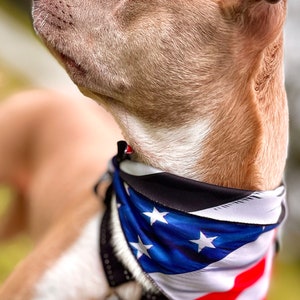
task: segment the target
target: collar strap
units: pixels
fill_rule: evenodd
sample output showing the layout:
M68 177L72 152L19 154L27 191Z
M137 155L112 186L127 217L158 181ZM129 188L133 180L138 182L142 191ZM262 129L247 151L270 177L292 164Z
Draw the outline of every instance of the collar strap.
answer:
M102 262L106 277L110 287L115 288L121 285L129 282L134 280L134 279L131 273L116 256L112 242L111 221L112 223L111 216L112 212L111 210L112 188L111 184L106 191L105 201L106 205L106 210L102 219L100 230L100 254ZM153 293L149 291L143 290L140 300L167 300L168 298L160 292L156 293Z
M127 270L115 255L112 243L111 222L111 205L108 203L111 201L112 193L112 185L108 187L106 193L105 202L107 206L104 215L102 219L100 230L100 252L102 261L104 268L110 287L116 287L122 284L133 280L132 274Z

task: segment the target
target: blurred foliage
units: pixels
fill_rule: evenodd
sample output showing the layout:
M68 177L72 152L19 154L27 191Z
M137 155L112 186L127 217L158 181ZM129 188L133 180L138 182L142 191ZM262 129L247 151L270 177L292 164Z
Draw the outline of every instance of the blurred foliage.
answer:
M0 100L3 99L14 92L20 91L30 87L30 83L24 78L20 76L13 71L1 61L0 62Z
M267 300L299 300L300 290L299 279L300 281L300 262L296 263L294 262L289 262L278 260L280 261L276 261L274 268L273 278L271 282L271 286Z
M300 169L300 141L299 137L300 131L300 123L298 113L299 115L299 108L297 110L297 106L299 107L300 99L300 85L299 78L286 78L286 86L289 103L290 123L290 134L291 134L289 151L288 168L295 169Z
M29 14L31 10L31 4L33 0L13 0L15 1L7 0L1 0L2 3L0 4L5 5L15 7L21 11L22 12L26 12L24 13Z
M29 24L31 23L31 4L32 0L1 0L0 7L1 7L16 17L20 20Z
M21 261L24 257L30 251L31 247L31 243L29 238L25 235L19 235L12 240L4 244L0 245L0 284L4 281L11 272L17 263Z
M32 247L32 243L27 235L22 233L8 241L0 243L0 284L7 277L17 263L23 259L25 255L29 252ZM4 216L9 206L10 200L13 195L12 190L5 186L0 186L0 218Z
M20 234L11 240L1 243L0 241L0 284L7 277L17 263L22 260L27 253L33 248L29 237L25 234ZM0 61L0 100L14 93L31 87L29 81L18 74L2 61ZM30 8L31 4L31 0L1 0L0 7L15 17L26 26L31 26ZM9 204L12 194L8 187L0 186L0 218L4 215L9 206Z

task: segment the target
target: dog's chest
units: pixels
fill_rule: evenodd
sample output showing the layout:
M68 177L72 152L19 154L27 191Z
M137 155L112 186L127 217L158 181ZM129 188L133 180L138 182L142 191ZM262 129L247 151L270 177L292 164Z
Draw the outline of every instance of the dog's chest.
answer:
M107 291L106 280L104 277L99 259L98 246L99 224L101 217L99 213L91 218L83 229L81 234L79 237L60 257L45 273L36 285L34 300L50 300L54 299L59 300L78 300L103 299Z

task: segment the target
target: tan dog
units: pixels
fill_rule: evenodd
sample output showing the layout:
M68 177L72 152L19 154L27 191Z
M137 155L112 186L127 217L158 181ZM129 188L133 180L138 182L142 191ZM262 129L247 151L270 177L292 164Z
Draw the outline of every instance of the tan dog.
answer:
M17 197L14 202L10 214L0 225L0 239L6 239L25 228L37 243L31 254L21 263L0 290L0 299L32 299L37 283L49 267L59 261L67 265L71 266L61 255L69 249L70 259L77 251L79 261L73 263L68 275L64 272L55 274L56 280L63 280L62 275L70 279L70 285L75 284L70 275L74 272L82 284L71 291L65 288L66 295L62 294L59 299L73 299L71 294L76 294L79 299L98 299L100 294L101 298L108 293L101 270L97 248L99 223L96 219L101 211L101 205L92 188L99 177L107 168L107 162L116 151L116 142L120 137L119 130L109 116L97 104L85 99L73 99L54 92L44 91L34 91L18 94L1 104L0 115L1 133L0 131L1 157L0 161L1 169L0 177L2 182L15 188ZM81 263L81 256L91 257ZM86 277L83 282L81 276Z
M34 25L42 39L61 62L83 93L99 101L114 117L121 127L125 137L135 150L134 159L160 169L189 178L227 187L240 188L246 190L270 190L276 188L282 180L287 152L288 130L287 106L283 79L282 56L282 31L286 10L286 1L245 0L141 1L95 1L75 0L71 2L66 0L58 1L39 0L34 2ZM79 232L69 235L64 234L60 229L71 225L65 217L62 223L57 222L48 229L46 237L10 278L0 292L0 299L46 299L44 295L54 293L56 299L101 299L110 293L100 267L95 274L103 284L96 292L84 285L86 281L74 280L79 287L73 294L60 286L65 286L64 260L73 250ZM54 193L56 189L40 185L40 194ZM24 275L32 264L38 267L24 280ZM81 207L77 205L74 214L81 213ZM134 295L130 294L123 298L134 299ZM47 249L51 242L55 251ZM76 185L81 182L76 177ZM32 202L42 201L35 198Z

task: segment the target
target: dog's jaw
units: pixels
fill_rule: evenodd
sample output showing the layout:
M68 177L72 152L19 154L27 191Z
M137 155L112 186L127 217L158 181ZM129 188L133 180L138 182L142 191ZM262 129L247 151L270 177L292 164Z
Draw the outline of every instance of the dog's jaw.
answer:
M118 88L126 85L126 76L120 72L110 72L115 69L113 58L111 61L108 56L103 60L102 55L107 56L101 50L91 53L94 49L93 41L97 40L100 33L96 25L92 23L93 18L90 20L88 15L81 12L82 1L42 1L34 0L33 13L34 27L36 31L50 51L66 70L73 81L80 88L87 88L99 95L109 98L115 98L120 97L121 93ZM117 28L108 28L104 30L112 32L117 32ZM85 34L80 33L80 29L88 28L88 32ZM117 45L111 44L111 48L118 49ZM106 22L102 20L104 24L110 24L110 22Z
M35 2L34 18L37 31L62 62L72 78L82 91L102 103L114 116L122 128L125 136L137 152L137 159L170 172L220 185L249 189L272 189L280 183L286 157L287 125L285 98L281 75L281 57L280 53L267 53L280 38L285 11L285 0L273 5L270 1L245 1L231 0L209 1L197 0L189 2L168 1L168 6L164 2L130 1L71 1L41 0ZM270 167L268 144L272 144L271 151L277 163L276 168ZM272 128L278 129L276 133L281 139L280 146L273 142ZM268 62L274 54L276 63L264 65L263 61ZM88 5L89 13L79 7ZM273 107L268 111L262 107ZM266 104L262 104L262 96Z

